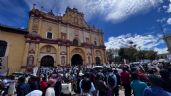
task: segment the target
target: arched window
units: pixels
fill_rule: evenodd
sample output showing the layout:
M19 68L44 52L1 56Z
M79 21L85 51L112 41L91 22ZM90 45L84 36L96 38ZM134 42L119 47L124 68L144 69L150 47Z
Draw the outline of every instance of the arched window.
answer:
M7 46L7 42L5 41L0 40L0 57L4 57L6 52Z
M73 41L73 45L76 46L80 45L79 44L78 38L77 40L76 37Z

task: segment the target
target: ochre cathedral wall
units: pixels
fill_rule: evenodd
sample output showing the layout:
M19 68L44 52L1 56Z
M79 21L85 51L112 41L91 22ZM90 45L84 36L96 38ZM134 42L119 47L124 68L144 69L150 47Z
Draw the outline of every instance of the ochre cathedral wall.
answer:
M43 57L48 55L53 57L54 61L54 66L71 66L71 59L73 55L78 54L82 57L83 61L83 65L91 64L95 64L96 62L96 57L100 57L100 63L102 64L106 63L105 49L103 37L103 32L100 30L88 25L84 18L84 14L80 12L76 9L67 8L63 16L56 16L51 12L46 13L34 8L30 11L29 15L28 30L28 34L17 34L14 32L1 32L0 35L0 40L4 40L8 42L9 42L8 48L8 66L10 70L10 74L12 72L19 71L31 68L31 69L35 66L40 66L41 64L41 60ZM52 39L48 39L47 36L47 32L53 33L52 34ZM73 40L75 39L79 40L78 41L78 45L73 45ZM61 59L64 58L66 59Z
M98 51L100 55L98 56L100 59L102 64L106 63L105 62L105 50L103 38L103 34L100 30L90 27L87 24L82 13L78 12L78 10L76 9L67 8L64 15L62 16L55 16L52 12L46 13L39 11L41 10L33 9L32 9L31 13L30 11L29 30L30 33L34 32L38 35L36 39L37 42L35 50L39 50L34 53L38 55L34 56L35 58L39 58L35 62L36 65L40 65L40 59L41 61L41 57L45 56L43 54L49 55L52 53L47 52L41 53L40 50L42 46L49 46L53 47L56 51L53 56L55 59L55 65L61 65L61 56L65 56L66 60L64 65L71 65L71 59L74 54L79 54L82 56L83 60L83 64L86 64L91 63L95 64L95 58L97 54ZM76 38L77 38L79 42L79 46L74 46L71 44L75 37ZM49 32L53 33L51 41L46 38L46 33ZM71 52L75 49L82 50L81 53L75 53ZM31 45L35 41L29 38L31 37L28 37L28 41ZM44 42L38 39L40 38L44 38ZM91 60L86 59L89 57ZM29 56L29 53L26 55ZM94 44L96 41L96 45Z
M7 46L4 58L6 58L6 62L7 66L9 69L10 73L17 72L19 72L23 63L23 58L25 46L26 42L25 44L25 39L24 35L20 34L10 33L12 32L1 30L0 28L0 40L5 41L7 42Z

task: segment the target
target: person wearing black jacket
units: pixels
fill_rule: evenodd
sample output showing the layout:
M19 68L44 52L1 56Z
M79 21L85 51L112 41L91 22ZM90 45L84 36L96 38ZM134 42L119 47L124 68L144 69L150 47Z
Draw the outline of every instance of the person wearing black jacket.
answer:
M167 69L164 69L160 71L160 73L162 81L162 88L167 91L170 92L171 92L171 80L169 72Z
M107 94L108 88L106 84L105 85L104 77L103 73L101 73L99 72L96 76L95 87L98 92L99 92L99 96L106 96Z
M18 80L18 84L16 89L17 93L17 96L24 96L30 92L31 92L31 90L29 84L26 84L25 81L25 77L20 77Z
M61 95L62 85L61 81L59 80L57 80L55 86L54 85L55 94L56 96L60 96Z
M114 70L114 74L116 75L117 81L117 85L114 89L114 92L115 96L119 96L119 88L121 83L120 76L118 72L118 70Z

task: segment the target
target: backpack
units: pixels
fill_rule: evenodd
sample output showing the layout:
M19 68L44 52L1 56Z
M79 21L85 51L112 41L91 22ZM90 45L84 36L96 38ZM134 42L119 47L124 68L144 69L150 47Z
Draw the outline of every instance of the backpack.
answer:
M115 81L116 83L114 74L110 74L108 77L107 81L109 86L112 87L116 86L115 85Z
M88 92L91 88L91 81L88 79L84 79L83 78L82 82L81 86L82 84L81 88L82 88L84 92Z

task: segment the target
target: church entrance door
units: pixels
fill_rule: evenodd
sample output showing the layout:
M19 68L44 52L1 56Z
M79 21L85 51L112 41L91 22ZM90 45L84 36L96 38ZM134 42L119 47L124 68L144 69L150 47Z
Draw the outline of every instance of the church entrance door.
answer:
M72 66L76 66L83 65L83 60L81 56L82 55L76 54L72 56L71 63Z
M47 55L47 56L42 57L41 62L41 66L44 67L54 67L54 58L51 56Z

